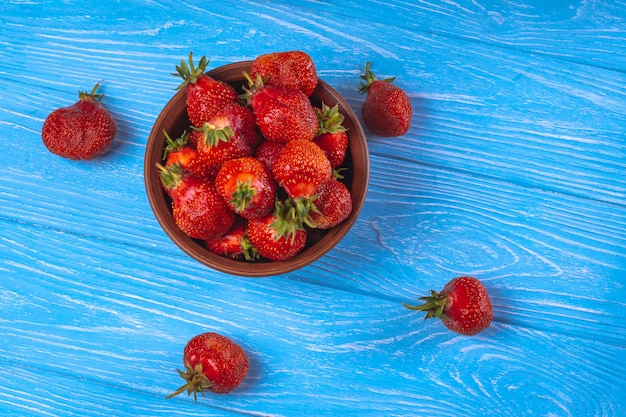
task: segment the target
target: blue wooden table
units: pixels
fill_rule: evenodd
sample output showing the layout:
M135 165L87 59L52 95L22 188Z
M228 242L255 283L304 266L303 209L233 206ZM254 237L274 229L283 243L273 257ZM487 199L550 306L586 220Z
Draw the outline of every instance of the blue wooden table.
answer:
M626 416L626 2L576 0L347 1L85 1L1 0L0 5L0 131L2 158L0 197L0 415L5 416L565 416ZM380 77L398 76L394 83L407 91L415 108L411 128L404 137L382 139L368 133L371 173L366 203L353 229L337 247L312 265L292 273L260 280L231 276L204 267L181 252L158 226L144 192L143 163L146 141L154 121L180 81L170 74L189 52L210 57L210 69L265 53L300 49L312 55L320 76L343 95L358 114L364 97L356 91L367 60ZM79 92L102 80L103 102L118 122L118 135L109 153L92 162L74 162L50 154L41 142L42 122L53 109L74 103ZM235 339L250 354L251 370L245 382L232 393L193 400L185 396L164 400L181 382L174 369L182 366L182 350L189 337L214 330ZM494 323L474 338L456 335L439 323L402 307L460 275L474 275L484 282L494 303Z

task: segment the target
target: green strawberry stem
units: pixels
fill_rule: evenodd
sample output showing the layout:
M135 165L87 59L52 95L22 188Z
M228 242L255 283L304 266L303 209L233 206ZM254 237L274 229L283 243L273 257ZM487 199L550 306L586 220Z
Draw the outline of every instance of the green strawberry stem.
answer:
M256 78L252 79L251 75L247 72L243 70L242 74L248 83L247 87L242 85L243 93L238 96L239 100L245 105L250 105L250 101L253 95L260 91L264 86L268 78L264 78L259 74L257 74Z
M251 76L247 71L243 71L242 74L247 81L249 86L245 87L246 89L249 88L254 87L257 83L253 80ZM262 78L259 74L258 76L257 74L256 81L262 80Z
M258 250L249 240L248 235L246 230L243 236L241 243L241 250L246 261L254 261L260 259L260 254Z
M235 191L233 192L231 202L237 211L243 211L250 203L258 191L256 187L253 187L251 181L247 180L244 182L237 180L236 187Z
M286 240L289 239L294 242L297 231L302 228L301 223L297 221L295 214L293 205L290 199L283 201L276 199L274 214L276 218L270 226L275 230L275 239L277 240L284 236Z
M207 122L200 128L192 127L195 130L203 132L203 138L204 142L209 148L218 146L219 142L230 142L233 137L234 137L235 133L231 126L226 126L219 128Z
M299 197L295 199L288 198L283 201L276 199L274 214L276 218L271 226L275 229L275 234L277 240L284 236L292 242L294 241L298 230L305 230L305 225L312 228L316 227L310 216L311 211L319 212L313 203L317 196L311 198Z
M374 82L378 80L374 73L370 69L370 62L366 62L365 74L359 77L366 81L363 83L362 81L358 92L364 93L368 91L370 87ZM387 78L382 80L382 81L390 83L394 81L397 77Z
M332 175L333 177L334 178L338 180L343 180L344 178L343 172L348 170L344 167L338 167L340 168L333 169Z
M193 59L193 52L190 52L188 60L189 62L189 66L185 61L181 59L181 64L176 66L176 73L172 73L172 75L181 77L183 81L177 88L178 91L189 84L195 84L199 77L203 75L208 65L209 60L203 55L199 62L197 67L194 66Z
M314 196L310 198L306 197L298 197L292 200L291 200L294 206L293 211L293 217L300 223L302 228L305 225L311 228L317 228L310 216L311 212L319 213L319 211L313 202L318 198L318 195L314 195Z
M96 92L100 85L102 81L97 82L91 92L83 91L79 91L79 100L86 101L100 101L104 96L104 94L96 94Z
M159 175L162 183L167 189L172 189L176 187L181 181L184 175L184 171L180 164L175 164L165 167L158 162L156 165L159 171Z
M413 306L403 303L404 307L410 310L422 311L426 312L425 320L431 318L438 318L442 320L448 319L444 312L448 299L448 294L431 290L429 296L420 297L419 300L425 301L422 305Z
M164 148L163 160L165 160L169 154L169 153L178 151L188 144L188 140L189 136L185 130L178 139L172 139L165 129L161 132L164 134L166 141L166 145Z
M338 133L348 131L343 125L344 117L339 111L339 105L337 104L331 108L323 102L321 109L314 107L318 120L319 126L317 136L326 133Z
M185 384L172 393L165 397L167 399L174 397L186 391L190 396L193 392L194 402L197 402L197 393L199 392L204 395L204 392L209 390L213 384L206 376L203 372L203 368L202 363L196 364L195 368L192 368L189 363L185 360L185 371L177 370L179 374L186 382Z

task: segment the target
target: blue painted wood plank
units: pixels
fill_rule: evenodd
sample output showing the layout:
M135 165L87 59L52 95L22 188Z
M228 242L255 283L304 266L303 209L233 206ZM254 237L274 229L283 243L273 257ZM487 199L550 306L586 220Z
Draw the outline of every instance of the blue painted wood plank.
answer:
M259 12L260 18L272 19L277 14L292 14L291 27L308 26L313 15L320 27L330 26L330 30L346 20L358 20L351 29L358 31L360 26L374 29L368 40L375 39L377 30L385 25L390 25L396 29L396 37L388 37L387 45L403 45L400 39L406 31L441 36L445 38L469 40L504 49L513 49L535 55L545 55L577 63L622 71L626 69L626 56L623 39L626 35L626 4L622 1L608 1L590 2L582 0L571 0L547 3L540 1L509 2L465 0L449 2L414 1L410 2L388 1L346 1L341 3L341 7L334 7L334 2L313 0L306 1L284 0L277 2L250 2L256 8L266 12ZM420 44L404 44L407 51L421 49ZM380 46L386 43L373 41L373 45ZM303 9L293 11L293 5ZM362 42L367 38L359 37Z
M3 417L48 416L83 416L100 417L125 416L152 417L162 415L177 417L195 415L192 407L182 411L180 402L164 401L161 396L136 389L126 389L101 383L86 376L77 378L57 372L43 370L33 366L21 366L17 369L0 368L0 381L2 388L0 392L0 407ZM223 407L212 407L200 403L195 406L195 413L201 412L203 416L215 417L224 416L242 416L241 412L227 409ZM28 385L28 392L25 393L24 385Z

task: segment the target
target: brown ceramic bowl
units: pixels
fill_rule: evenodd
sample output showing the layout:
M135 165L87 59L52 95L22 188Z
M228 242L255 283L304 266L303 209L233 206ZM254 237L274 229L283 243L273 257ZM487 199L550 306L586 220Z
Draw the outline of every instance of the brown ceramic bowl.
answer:
M339 103L340 112L345 116L344 125L348 129L349 147L343 166L344 182L350 190L352 196L353 210L350 216L338 226L325 231L314 229L308 232L309 237L305 249L290 260L279 262L263 261L249 262L230 259L215 254L206 249L203 241L191 239L178 229L172 218L171 201L162 188L156 164L162 161L165 139L163 130L167 131L171 137L178 137L191 126L186 111L186 89L179 90L165 106L155 122L149 137L146 148L144 166L145 185L150 204L157 220L166 233L183 251L196 260L216 270L234 275L250 277L270 276L290 272L310 264L324 255L336 245L348 232L357 218L365 200L369 176L369 157L365 135L357 117L346 101L323 80L319 80L317 87L311 97L311 102L318 107L323 102L331 107ZM241 72L250 70L251 61L245 61L226 65L207 72L211 77L231 84L241 93L245 80Z

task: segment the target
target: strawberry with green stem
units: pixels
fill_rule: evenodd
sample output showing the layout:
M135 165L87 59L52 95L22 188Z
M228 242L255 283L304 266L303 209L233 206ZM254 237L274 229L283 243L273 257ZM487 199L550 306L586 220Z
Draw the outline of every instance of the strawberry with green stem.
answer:
M283 87L302 91L307 97L311 96L317 85L318 81L317 71L311 56L302 51L294 50L296 51L276 52L260 55L254 60L251 66L250 74L253 79L259 76L265 80L267 85Z
M310 220L318 229L329 229L336 226L349 217L352 211L352 197L350 192L346 185L333 176L319 186L317 192L317 197L314 202L316 210L312 210L309 214Z
M216 188L227 204L235 213L247 219L260 218L270 213L273 209L277 190L277 184L268 168L261 162L254 158L248 156L227 161L223 163L215 179Z
M306 244L307 234L303 224L303 215L297 212L297 208L290 199L283 201L277 200L275 211L259 219L253 219L248 221L248 237L251 244L255 246L261 256L272 261L285 261L292 258L304 249Z
M439 318L448 329L463 335L474 335L484 330L490 326L493 316L492 304L488 293L481 281L473 277L463 276L450 280L440 292L430 291L431 295L419 298L425 303L415 306L403 304L407 309L427 312L425 319L433 318Z
M295 140L312 140L318 131L318 121L314 109L306 95L299 90L270 85L266 85L260 74L253 80L249 74L244 72L244 75L248 82L248 86L244 88L246 92L240 96L251 106L256 118L256 122L262 135L267 139L285 143Z
M315 201L318 187L330 178L333 172L330 162L320 147L311 141L301 140L295 140L286 144L273 165L272 172L275 179L288 196L293 205L293 212L297 215L298 221L311 227L316 227L310 219L310 213L316 211Z
M332 168L330 162L323 151L318 145L311 141L301 140L295 140L286 144L273 165L272 170L274 177L278 183L286 192L290 198L294 200L299 198L310 199L314 197L318 187L332 176Z
M252 155L253 149L250 143L250 138L245 135L246 129L239 117L232 112L237 112L236 107L232 106L226 106L207 122L203 123L203 125L192 130L191 135L196 143L198 153L200 158L205 165L219 168L221 164L229 160Z
M260 256L257 248L252 245L249 240L247 230L247 222L239 217L235 222L232 228L219 238L208 240L206 241L207 249L214 253L227 258L236 259L242 259L246 261L253 261L258 260Z
M176 139L171 138L167 131L163 130L163 134L166 138L163 158L165 161L165 167L178 164L182 167L184 171L190 173L195 176L201 178L210 177L210 172L202 161L196 149L189 144L189 139L190 135L185 131Z
M56 109L50 113L44 122L41 135L44 144L49 151L62 157L74 160L91 160L104 153L108 150L115 137L117 130L116 122L111 115L100 102L104 95L96 93L101 84L97 83L91 92L79 91L79 100L71 106Z
M234 224L235 214L231 211L217 191L212 183L204 179L198 178L185 172L179 164L172 165L167 167L157 164L161 181L172 201L172 211L173 219L180 230L188 236L195 239L214 239L224 234Z
M360 77L365 81L361 83L359 91L368 94L361 108L361 114L363 121L367 128L375 134L381 137L403 136L409 129L412 117L412 105L406 93L398 87L392 84L396 77L381 80L377 79L376 75L370 70L370 63L366 62L365 74Z
M317 135L313 140L325 153L331 164L332 168L338 168L344 161L349 142L347 134L347 130L343 124L344 120L344 116L340 113L338 104L332 107L322 103L322 108L315 108L316 114L318 118L319 126Z
M184 392L192 395L197 403L197 393L211 392L221 394L227 393L240 385L247 375L250 366L248 357L242 347L229 338L214 332L207 332L198 335L189 340L184 349L183 354L184 371L178 370L178 374L185 380L185 384L165 398L171 398Z
M251 148L255 148L263 139L256 122L256 118L251 108L243 105L237 102L228 104L218 113L221 115L227 120L227 124L233 127L233 128Z
M188 59L189 65L183 60L176 67L176 73L171 74L181 77L183 81L176 89L180 90L187 87L186 99L187 111L191 125L198 127L207 122L229 103L236 103L238 100L238 92L230 85L220 80L217 80L205 73L209 61L204 55L200 60L197 66L194 66L193 57L193 52L190 52Z

